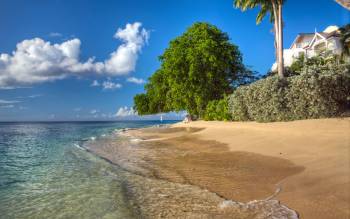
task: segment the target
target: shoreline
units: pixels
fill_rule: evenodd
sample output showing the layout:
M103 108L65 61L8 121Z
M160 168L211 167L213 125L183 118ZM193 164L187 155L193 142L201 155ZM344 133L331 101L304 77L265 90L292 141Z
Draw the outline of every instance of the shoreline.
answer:
M286 206L280 204L280 202L271 198L276 192L276 187L272 183L268 189L262 189L263 193L260 198L248 198L245 202L235 199L234 196L226 196L224 192L229 183L225 183L219 192L212 188L207 188L203 185L206 181L211 182L214 187L216 178L208 181L206 177L211 175L199 173L195 179L200 180L200 183L192 182L186 171L202 166L205 171L205 166L198 164L193 165L187 163L185 166L167 167L175 163L182 164L182 160L177 160L178 158L195 157L198 151L175 147L168 141L149 141L151 136L144 136L145 141L137 140L141 136L136 136L134 132L147 132L154 136L154 129L157 133L170 134L175 137L182 138L184 134L189 134L197 132L202 129L190 129L190 130L167 128L161 128L149 128L129 130L119 133L119 137L98 141L93 141L91 145L87 145L87 149L94 154L107 160L128 173L127 175L135 175L126 183L131 185L131 194L136 187L136 195L131 195L131 200L136 200L138 208L145 208L142 212L146 218L158 218L158 213L167 217L174 217L179 218L191 216L189 218L230 218L234 217L239 218L268 218L272 215L282 215L289 219L293 219L298 218L297 213ZM167 193L169 194L159 200L156 194L150 194L149 189L142 191L144 186L150 187L138 182L134 182L134 178L142 178L145 182L160 185L161 194ZM214 154L206 149L209 148L202 148L205 160ZM235 156L244 156L249 163L252 159L243 152ZM154 208L154 199L161 205L166 206ZM215 145L221 149L227 150L226 146L219 144ZM219 174L225 174L230 167L226 167ZM187 188L186 195L181 194L183 187ZM166 213L169 207L172 208L172 214ZM168 206L169 202L178 202L174 205ZM157 186L151 186L151 191ZM198 207L202 209L200 212L197 211ZM182 201L187 205L183 206ZM158 212L154 215L152 212ZM140 188L142 192L138 191Z
M350 180L341 174L350 170L344 163L349 162L349 157L345 152L350 151L350 141L346 131L350 126L350 118L341 119L304 120L291 122L265 123L246 122L242 123L234 122L206 122L202 121L187 123L178 123L165 127L153 127L137 129L129 129L119 133L130 140L133 146L111 146L95 147L91 152L107 160L112 163L133 171L137 174L178 184L192 185L211 192L227 200L232 200L236 203L252 203L252 200L279 200L283 206L296 211L301 218L348 218L350 214L347 205L350 196L349 185ZM325 164L321 171L314 168L321 162ZM324 180L333 172L332 180ZM326 188L335 188L330 194ZM340 162L334 164L334 158ZM337 173L334 169L341 169ZM323 160L326 154L328 159ZM330 202L329 197L334 198Z

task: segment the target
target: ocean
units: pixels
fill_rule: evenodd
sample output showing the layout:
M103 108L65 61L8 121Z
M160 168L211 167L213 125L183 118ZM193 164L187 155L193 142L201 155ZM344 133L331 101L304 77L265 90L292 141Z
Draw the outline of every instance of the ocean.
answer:
M282 205L276 200L270 199L243 203L225 199L212 192L194 185L171 182L151 174L156 166L141 154L152 154L151 150L142 146L142 139L125 136L121 130L129 128L138 128L173 123L177 121L128 121L126 122L72 122L18 123L0 123L0 219L41 219L62 218L87 219L100 218L104 219L155 218L237 218L242 219L265 218L277 218L294 219L298 218L296 212ZM107 153L115 154L118 158L114 163L91 152L92 148L113 150Z
M94 140L110 134L116 130L127 128L137 128L160 124L160 121L128 121L126 122L72 122L16 123L0 123L0 218L8 219L13 218L131 218L133 213L125 200L123 184L123 179L118 178L118 168L83 149L84 142ZM172 121L164 121L161 124L174 122Z

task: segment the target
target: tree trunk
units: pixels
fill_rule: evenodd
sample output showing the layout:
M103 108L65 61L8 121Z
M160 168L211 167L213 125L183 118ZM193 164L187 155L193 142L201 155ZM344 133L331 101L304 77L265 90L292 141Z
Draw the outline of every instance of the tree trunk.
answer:
M276 20L274 23L274 34L275 38L274 42L275 52L276 63L278 63L278 50L279 52L278 47L278 34L279 36L278 31L278 25Z
M271 0L272 6L273 6L274 24L274 34L275 38L274 43L275 49L275 53L277 68L278 70L279 60L279 42L279 34L278 17L278 9L275 0Z
M278 74L280 78L284 78L284 68L283 51L283 36L282 11L282 4L280 1L278 4L278 41Z

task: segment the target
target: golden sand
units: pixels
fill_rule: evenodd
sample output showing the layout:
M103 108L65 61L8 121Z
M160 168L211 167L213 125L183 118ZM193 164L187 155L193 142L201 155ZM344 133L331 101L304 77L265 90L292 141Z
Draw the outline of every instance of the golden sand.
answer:
M254 200L263 200L271 196L275 199L281 200L282 204L298 212L300 218L313 219L350 219L350 118L345 119L327 119L269 123L243 122L210 122L200 121L188 123L177 123L168 128L149 128L126 131L124 135L137 138L134 145L127 144L123 146L118 143L114 144L109 142L93 147L93 151L128 170L149 177L175 183L179 185L193 185L202 189L198 194L204 195L206 190L215 193L224 199L229 199L242 202L248 202ZM175 215L188 215L188 209L178 207L189 197L179 196L177 204L171 207ZM174 199L165 198L151 203L165 203ZM255 218L259 215L250 216L244 213L242 218ZM188 206L201 206L190 200ZM225 212L217 218L229 218ZM211 203L217 203L216 199L210 198ZM176 192L170 196L177 197ZM134 197L142 197L145 195L137 195ZM143 201L141 207L148 201ZM236 211L235 216L242 211ZM213 218L211 213L207 218ZM198 215L198 211L191 214Z
M321 219L346 219L350 218L350 118L345 119L329 119L311 120L288 122L266 123L244 122L208 122L200 121L187 124L177 124L173 127L196 128L202 128L203 130L193 134L193 137L203 140L215 140L228 146L230 151L250 152L266 156L286 159L298 166L306 168L293 175L286 177L281 184L282 190L277 197L282 203L295 210L300 214L300 218ZM252 169L260 168L262 161L253 161L247 165ZM259 192L252 191L251 197L259 196ZM276 173L272 167L271 176ZM253 171L252 174L261 173ZM226 194L232 193L228 190ZM251 179L255 180L254 176Z

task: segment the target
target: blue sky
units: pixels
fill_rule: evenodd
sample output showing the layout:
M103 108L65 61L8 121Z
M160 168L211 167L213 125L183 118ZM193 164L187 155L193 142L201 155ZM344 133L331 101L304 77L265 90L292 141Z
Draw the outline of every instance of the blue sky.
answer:
M182 33L194 22L201 21L212 23L229 34L232 42L237 45L243 54L244 62L255 70L263 74L269 69L274 61L273 35L271 33L272 26L267 19L257 27L255 23L256 9L243 13L239 10L233 8L231 0L179 0L175 1L165 0L115 0L111 1L85 0L37 0L33 1L21 0L1 0L0 5L0 86L0 121L41 120L105 120L126 118L133 113L129 109L133 104L133 96L143 91L144 82L159 66L158 57L168 45L169 41ZM342 26L350 21L350 13L332 0L288 0L284 7L285 35L284 46L288 47L299 32L321 31L330 25ZM30 62L31 58L23 51L32 52L39 61ZM45 65L40 62L44 57ZM118 117L114 117L119 110Z

